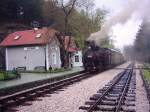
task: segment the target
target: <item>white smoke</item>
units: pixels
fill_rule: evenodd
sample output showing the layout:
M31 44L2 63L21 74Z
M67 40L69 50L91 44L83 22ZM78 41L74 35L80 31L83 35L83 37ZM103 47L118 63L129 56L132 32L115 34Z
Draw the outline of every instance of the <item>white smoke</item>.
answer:
M102 39L106 39L104 38L108 37L109 32L112 27L113 26L117 24L118 23L124 24L125 23L131 18L134 13L137 13L140 17L143 20L148 18L150 9L150 0L127 0L125 6L123 6L122 10L119 11L116 15L112 17L107 21L106 21L104 25L101 29L100 31L93 33L92 33L88 39L89 40L93 40L99 45Z

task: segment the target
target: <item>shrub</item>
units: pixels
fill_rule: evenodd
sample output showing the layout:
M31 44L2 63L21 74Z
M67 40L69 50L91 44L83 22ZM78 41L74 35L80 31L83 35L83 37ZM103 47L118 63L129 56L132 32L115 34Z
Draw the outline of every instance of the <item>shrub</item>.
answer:
M70 69L58 68L54 68L56 69L52 69L47 72L53 73L64 72L70 70Z
M16 78L21 76L20 75L16 70L15 70L11 71L0 71L0 80L8 80Z

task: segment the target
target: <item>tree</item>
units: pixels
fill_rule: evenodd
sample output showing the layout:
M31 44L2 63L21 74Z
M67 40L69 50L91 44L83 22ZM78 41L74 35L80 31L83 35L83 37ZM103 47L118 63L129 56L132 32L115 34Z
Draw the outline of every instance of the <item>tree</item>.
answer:
M31 25L30 24L31 21L35 20L35 19L40 21L41 19L41 6L43 2L43 0L29 0L31 1L25 0L1 0L0 5L0 13L1 17L0 20L4 22L11 22L16 23L14 22L25 24Z
M70 0L66 3L65 4L64 0L58 0L59 3L60 1L60 6L65 16L64 20L65 18L65 28L64 32L67 33L68 31L68 20L69 16L74 8L77 1L78 0Z
M141 28L138 33L134 43L134 47L136 54L137 56L138 54L137 60L145 62L150 63L150 49L149 51L150 47L150 32L149 34L150 28L150 22L146 20L146 21L143 22L141 26Z
M135 55L135 51L133 46L129 45L127 46L125 46L123 50L124 55L126 59L126 60L131 61L132 60L136 60L137 57Z
M63 14L60 10L60 9L57 5L57 1L55 0L46 0L48 1L44 1L42 8L42 14L43 22L45 26L52 26L54 27L60 31L62 31L59 29L60 26L63 30L63 25L61 25L62 21L61 19L63 19ZM55 23L57 23L56 26L53 26ZM58 25L59 27L57 27Z

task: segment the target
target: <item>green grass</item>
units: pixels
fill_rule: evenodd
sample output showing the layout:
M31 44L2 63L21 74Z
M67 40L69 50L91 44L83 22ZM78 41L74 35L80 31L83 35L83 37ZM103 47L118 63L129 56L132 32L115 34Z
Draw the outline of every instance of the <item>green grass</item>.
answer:
M20 71L23 73L56 73L65 72L70 70L72 69L65 69L61 68L59 69L50 70L46 71L40 71L36 70L30 71Z
M150 85L150 71L148 70L144 70L144 76L147 80Z
M13 71L1 72L0 70L0 78L1 82L3 80L8 80L12 79L17 78L17 72Z
M0 80L4 80L4 73L0 73Z
M59 69L49 70L48 72L52 73L56 73L63 72L71 70L72 69L65 69L61 68Z

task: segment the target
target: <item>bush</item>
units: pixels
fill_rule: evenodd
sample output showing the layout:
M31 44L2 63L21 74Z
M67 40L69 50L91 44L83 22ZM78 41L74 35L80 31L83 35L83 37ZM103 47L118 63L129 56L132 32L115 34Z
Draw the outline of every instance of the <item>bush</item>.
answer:
M0 80L8 80L13 79L21 76L20 75L16 70L12 70L14 71L7 71L3 72L5 71L2 72L1 70L0 75Z
M48 71L40 71L36 70L24 71L20 71L23 73L54 73L63 72L71 70L71 69L57 68L53 69L49 69Z
M4 73L2 72L0 72L0 80L4 80Z
M54 68L56 69L52 69L47 72L53 73L64 72L70 70L70 69L58 68Z

